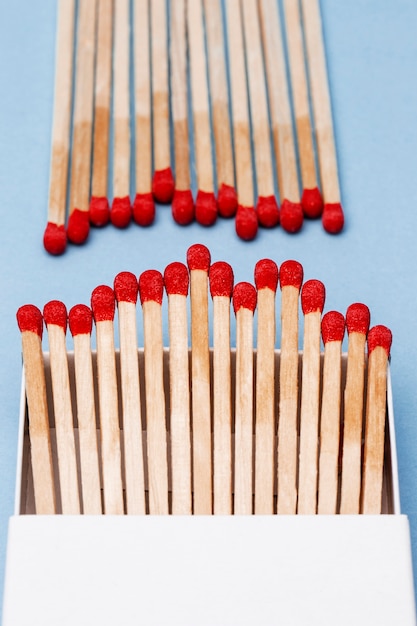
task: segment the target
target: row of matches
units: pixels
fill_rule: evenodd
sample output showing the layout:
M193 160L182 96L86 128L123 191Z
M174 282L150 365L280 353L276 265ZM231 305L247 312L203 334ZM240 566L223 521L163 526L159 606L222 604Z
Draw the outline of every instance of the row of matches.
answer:
M187 250L187 264L171 262L163 273L149 269L139 276L123 271L115 277L114 286L99 285L91 294L91 307L76 304L68 313L62 301L47 302L42 313L33 305L24 305L16 313L22 336L36 509L38 513L54 513L56 506L41 338L44 322L48 335L62 512L68 513L146 514L250 514L381 513L386 407L387 364L391 345L391 330L379 325L369 329L370 311L362 302L350 305L345 316L335 310L324 313L325 285L314 278L303 283L303 267L295 260L284 261L279 269L273 259L260 259L254 269L255 286L248 282L235 283L232 267L224 261L211 262L209 249L197 243ZM67 321L73 338L80 467L78 471L66 345ZM168 299L169 353L169 389L164 388L162 308L164 288ZM138 293L143 312L144 348L144 372L139 372L136 310ZM279 368L276 359L276 290L281 287L281 334ZM98 403L94 396L91 341L93 319L96 330ZM117 302L120 350L120 385L116 373L114 320ZM298 333L300 299L304 320L302 369L299 373ZM235 362L232 367L230 331L231 302L236 316ZM210 366L208 292L213 298L213 342ZM342 344L346 327L348 334L346 377L342 377ZM254 351L254 312L257 307L257 339ZM188 342L188 314L191 319L191 359ZM100 434L100 447L96 435L96 404ZM324 344L324 358L321 366L321 336ZM187 308L190 290L190 313Z
M323 227L330 233L339 233L345 223L341 203L319 0L296 0L283 0L286 44L284 48L278 0L132 0L89 0L72 0L60 0L58 17L54 113L48 217L43 246L52 254L62 254L68 242L83 244L88 237L91 224L100 227L110 222L122 229L132 222L148 227L155 219L155 203L171 203L173 220L184 226L195 220L206 227L214 224L218 217L233 218L237 235L246 241L255 238L259 225L270 228L279 224L290 233L299 232L305 218L322 218ZM194 202L192 174L195 167L197 188ZM69 206L67 218L67 190L69 180ZM134 184L136 194L132 205L131 193ZM290 71L287 79L287 56ZM74 48L76 63L73 70Z

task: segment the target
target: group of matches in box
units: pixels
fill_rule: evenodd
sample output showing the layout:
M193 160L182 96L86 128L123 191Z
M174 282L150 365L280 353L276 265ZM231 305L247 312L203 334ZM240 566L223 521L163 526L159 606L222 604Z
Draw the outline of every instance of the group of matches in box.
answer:
M303 281L303 267L295 260L284 261L280 268L270 259L259 260L254 269L254 286L248 282L235 283L232 267L222 260L212 263L207 247L196 243L187 250L187 265L176 261L167 266L163 275L157 270L145 270L139 277L123 271L114 278L114 287L99 285L91 294L91 308L80 303L68 312L62 301L47 302L42 313L33 305L23 305L16 314L22 337L35 501L38 514L58 511L51 453L50 427L41 339L44 322L48 335L61 509L63 513L149 514L290 514L381 513L386 409L387 364L391 343L391 330L379 325L369 329L370 317L368 306L357 302L348 308L345 316L333 310L322 315L326 289L320 280ZM169 354L169 388L164 386L162 308L164 287L168 298ZM66 346L67 321L73 337L76 409L73 416ZM142 309L144 340L144 372L139 369L136 308L138 293ZM279 364L276 355L276 291L279 282L281 293L281 340ZM93 320L96 328L97 393L93 378L91 336ZM116 372L114 321L116 303L118 308L120 372ZM304 316L302 366L299 374L299 300ZM348 335L346 377L342 377L342 344L346 326ZM230 315L231 302L236 316L235 352L231 350ZM209 291L212 298L213 347L209 348ZM190 289L191 348L189 357L187 297ZM254 312L257 307L257 343L254 351ZM321 365L320 334L324 345L324 357ZM78 428L78 455L73 425Z
M278 0L132 0L109 0L78 0L78 24L75 20L75 0L60 0L58 17L54 113L48 217L43 246L52 254L62 254L68 241L81 245L89 236L90 224L99 227L110 222L122 229L133 221L142 227L154 223L156 203L171 203L173 219L183 226L195 220L205 226L212 226L218 217L233 218L237 235L246 241L255 238L259 225L270 229L279 224L290 233L299 231L305 218L320 218L326 232L337 233L343 228L344 218L341 204L334 136L319 4L317 0L300 0L283 0L287 51L284 47ZM193 200L191 171L195 167L197 189ZM67 217L67 190L69 179L69 208ZM136 194L132 205L131 193L134 184ZM131 178L131 165L134 161L135 176ZM287 79L286 58L291 78ZM131 116L131 90L134 110ZM73 72L74 46L76 65Z

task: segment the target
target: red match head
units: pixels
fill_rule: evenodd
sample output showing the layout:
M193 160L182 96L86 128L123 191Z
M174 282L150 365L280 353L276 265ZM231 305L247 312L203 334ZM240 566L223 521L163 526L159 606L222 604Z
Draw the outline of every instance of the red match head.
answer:
M325 286L321 281L313 279L304 283L301 292L301 301L303 313L307 314L319 311L322 312L324 307L325 299Z
M182 262L173 262L165 268L164 275L164 282L166 291L168 295L174 295L174 294L186 296L188 295L189 281L189 275L187 267Z
M98 197L92 196L90 200L89 211L89 219L90 223L97 227L105 226L109 221L110 217L110 212L109 203L107 197Z
M91 334L92 330L92 313L91 309L87 306L83 304L77 304L71 308L68 315L68 319L70 331L73 336L87 334Z
M91 306L95 322L110 321L114 320L115 310L115 295L113 289L106 285L99 285L93 291L91 297Z
M53 300L45 304L43 311L43 317L45 322L47 326L51 324L59 326L66 332L68 315L66 307L64 303L58 300Z
M262 259L257 262L255 266L254 276L256 288L258 289L268 288L275 292L277 288L278 282L279 273L277 264L273 261L269 259Z
M210 293L212 297L218 296L231 298L233 289L234 276L232 267L227 262L219 261L212 264L209 271Z
M322 215L323 209L323 200L319 189L316 186L315 188L305 189L303 191L301 201L302 208L305 216L309 218L313 219L317 218Z
M78 209L74 209L69 217L67 229L67 236L70 241L75 244L82 244L87 240L90 230L89 215L88 211L82 211Z
M298 232L301 228L303 224L303 211L300 203L295 203L288 200L284 199L281 204L280 217L280 222L282 227L285 231L290 233L294 233Z
M125 271L117 274L114 280L114 291L117 302L123 301L132 303L136 304L137 300L138 292L138 282L136 277L133 273Z
M343 339L345 331L345 321L344 316L340 313L336 311L328 311L323 317L321 323L321 329L323 341L324 345L329 342L341 342Z
M195 215L196 221L200 224L204 226L210 226L214 224L217 218L217 204L214 192L207 192L199 190L197 194L195 206Z
M238 236L245 241L253 240L256 236L258 231L258 220L256 212L254 208L250 206L244 206L239 204L237 210L235 218L235 229Z
M392 334L389 328L385 326L381 325L373 326L369 331L367 339L368 347L368 354L370 354L374 349L378 347L382 347L385 351L388 357L389 357L392 341Z
M207 247L202 244L194 244L188 248L187 253L187 261L188 267L190 271L195 270L202 270L208 272L210 267L211 257L210 252Z
M65 251L67 243L67 236L64 225L59 225L52 222L48 222L44 234L43 241L44 247L48 253L55 255L60 255Z
M218 211L220 216L226 218L232 217L236 214L237 206L237 195L236 190L233 186L222 183L218 189L217 202Z
M343 228L344 224L344 216L342 207L340 203L325 203L323 208L322 221L323 227L325 231L331 234L336 234L340 232Z
M110 219L113 225L119 228L126 228L129 224L131 220L132 214L132 209L129 195L124 197L115 197L113 200L110 213Z
M279 223L280 219L280 215L278 205L275 196L271 195L272 196L260 196L257 203L256 210L258 221L260 225L266 228L270 228L274 227Z
M235 285L233 292L233 306L235 314L242 308L246 308L253 312L254 312L256 307L257 301L257 293L255 287L251 284L247 282L240 282Z
M194 219L195 210L193 197L190 189L184 190L175 189L174 196L172 202L172 215L175 222L181 225L189 225Z
M138 225L144 227L148 226L152 224L155 218L155 205L153 196L151 192L147 193L136 194L133 205L132 209L133 219Z
M295 287L300 290L303 280L303 266L298 262L294 260L288 260L283 262L280 268L279 275L280 285L281 289L287 286L291 286Z
M41 311L35 306L31 304L27 304L20 307L17 312L16 315L18 326L21 332L32 332L36 334L41 338L43 333L43 319Z
M158 170L154 172L152 183L152 191L154 198L158 203L167 204L171 202L174 192L174 179L172 171L170 167L169 167L162 170Z
M148 301L154 301L161 305L162 304L164 283L162 274L159 271L150 269L143 272L139 278L139 288L140 300L142 305Z
M370 321L370 313L369 309L365 304L359 303L354 303L349 306L346 313L346 325L348 334L355 332L367 335L369 329Z

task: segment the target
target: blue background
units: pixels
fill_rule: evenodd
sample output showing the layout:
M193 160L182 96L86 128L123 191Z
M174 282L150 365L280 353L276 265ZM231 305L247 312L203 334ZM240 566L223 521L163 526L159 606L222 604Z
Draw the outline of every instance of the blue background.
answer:
M138 274L148 268L162 269L173 260L185 261L186 249L197 241L209 246L213 260L226 260L233 265L236 280L252 280L254 265L259 258L272 257L278 264L291 257L304 265L305 279L318 278L325 283L327 292L326 308L345 312L348 305L361 300L370 307L372 324L384 323L392 329L394 339L391 363L402 511L410 517L414 563L417 572L417 384L416 295L417 165L417 5L415 0L321 0L346 227L338 237L325 234L319 222L307 222L299 234L292 236L279 229L260 232L256 240L248 244L237 239L231 221L220 221L210 230L194 224L184 229L174 224L168 207L159 207L154 226L144 230L133 224L123 232L111 227L92 231L86 246L70 246L63 257L52 258L43 250L42 237L46 222L53 99L56 1L0 0L0 259L2 264L0 302L0 589L3 582L8 520L13 511L21 373L21 343L15 317L18 306L30 302L41 308L50 299L62 299L68 308L79 302L89 302L91 292L98 283L111 284L118 271L128 270Z

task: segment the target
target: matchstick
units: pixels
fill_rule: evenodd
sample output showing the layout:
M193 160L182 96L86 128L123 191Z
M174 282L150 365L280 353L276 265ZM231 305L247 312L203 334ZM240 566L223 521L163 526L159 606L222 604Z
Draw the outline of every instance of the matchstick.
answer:
M100 421L101 455L104 498L104 514L123 514L124 510L121 459L119 412L114 339L114 328L115 298L113 290L108 285L99 285L93 291L91 297L91 306L96 328L99 409Z
M47 226L46 226L43 239L44 247L50 254L57 255L61 254L65 251L67 243L67 237L65 229L65 219L67 199L67 186L69 162L73 61L75 11L75 0L61 0L58 4L55 73L54 105L52 135L49 190Z
M139 276L139 291L143 312L144 340L145 378L148 476L149 492L149 514L169 514L168 493L167 427L166 422L165 395L163 381L163 353L162 320L163 278L158 270L147 270Z
M191 348L192 352L191 363L192 411L193 473L193 491L194 497L193 508L194 514L212 514L212 459L210 374L209 351L208 292L208 275L211 259L209 250L203 245L196 244L187 249L187 262L190 273L191 321Z
M321 325L322 337L324 345L324 356L321 409L320 430L319 475L318 492L318 514L337 514L337 508L340 431L341 387L341 364L342 342L345 331L345 320L343 315L336 311L330 311L323 316Z
M281 294L281 346L279 380L278 456L277 480L278 484L277 510L278 514L295 514L297 506L298 428L298 348L299 298L300 289L303 281L303 266L296 261L288 260L281 264L279 275Z
M66 346L67 309L61 301L53 300L46 304L43 311L43 315L48 334L54 412L57 446L60 493L62 510L62 514L80 514L80 501L74 431L74 424L71 400L68 365Z
M232 267L227 263L219 261L210 266L209 275L210 292L213 300L213 510L214 514L226 515L232 513L232 417L230 333L230 302L232 294L234 278Z
M119 228L125 228L130 222L132 215L132 210L130 198L130 168L131 164L130 131L130 29L129 0L115 0L114 27L113 70L113 198L110 214L111 223Z
M121 272L114 278L114 292L117 300L119 328L120 356L122 411L125 480L126 510L128 514L145 514L146 510L145 499L144 465L143 459L141 406L139 378L139 367L137 343L136 307L138 292L138 282L135 275L129 272Z
M85 242L88 237L90 228L89 219L89 210L93 119L94 97L94 66L96 23L96 0L78 0L78 18L76 64L72 147L69 216L67 227L67 237L72 243L81 244Z
M277 264L269 259L262 259L256 263L254 275L257 292L258 319L256 363L256 403L255 426L255 514L272 514L274 510L274 476L275 440L275 347L276 335L275 312L275 300L279 274Z
M304 215L310 218L316 218L321 216L323 209L323 202L317 181L312 127L310 117L307 76L305 66L301 18L298 0L284 0L284 6L289 64L295 119L296 123L301 175L303 190L301 201Z
M226 59L223 24L221 4L221 0L204 0L204 7L208 54L209 77L210 85L212 118L216 160L217 176L217 205L219 215L226 218L234 216L237 209L237 198L234 175L234 162L231 131L231 122L229 114L229 103L226 67Z
M82 304L78 304L71 308L68 315L68 322L74 345L74 363L78 430L80 454L80 465L82 501L82 509L84 514L102 514L102 509L97 434L96 413L94 393L94 384L91 349L92 313L90 308Z
M45 376L42 348L43 320L40 310L32 304L20 306L16 315L19 328L21 332L23 362L28 413L32 471L34 487L35 507L37 514L55 514L56 508L53 469Z
M182 263L174 262L165 267L164 278L165 287L168 297L169 338L170 420L171 449L172 499L172 514L191 514L192 510L191 449L190 414L189 358L188 349L187 307L187 299L189 284L189 276L187 267Z
M318 462L319 424L320 372L320 342L321 316L325 299L325 287L319 280L309 280L303 286L301 293L301 300L304 317L304 332L300 418L299 470L298 501L297 513L302 514L315 514L317 509L317 484Z
M235 227L237 235L244 240L251 240L255 238L258 231L258 221L254 206L254 187L252 167L252 159L250 135L249 107L247 95L246 73L240 4L240 0L227 0L225 4L227 21L227 34L230 75L230 85L233 129L233 138L235 161L237 194L238 198L238 206L235 218Z
M152 84L153 138L154 160L154 171L152 183L152 190L155 200L160 203L171 203L174 191L174 181L170 161L170 134L169 111L168 65L167 22L167 11L166 0L154 0L150 3L151 17L151 52Z
M186 4L185 0L176 0L171 6L171 16L170 25L171 29L170 48L171 98L175 162L175 189L172 204L172 214L175 221L181 225L186 225L192 222L194 218L194 202L191 190L188 121L187 63L187 51Z
M150 61L150 33L149 0L134 0L133 8L134 68L135 135L135 165L136 193L133 205L133 220L141 226L149 226L155 219L155 205L152 193L152 136L151 113L151 84Z
M341 231L344 225L344 216L341 203L335 142L334 135L330 96L320 12L318 0L301 0L310 81L310 85L316 135L321 185L324 203L322 218L323 227L328 233L335 234Z
M98 0L97 35L97 42L95 76L94 103L93 157L92 174L92 194L90 200L89 215L90 223L98 227L106 225L110 218L110 211L108 199L109 140L110 130L110 111L111 99L112 63L113 0Z
M367 305L356 303L349 306L346 313L346 324L348 335L347 370L344 397L343 442L341 479L341 493L340 514L352 514L359 513L360 507L361 474L362 456L362 444L364 409L365 361L365 355L366 339L370 322L370 313Z
M381 514L382 498L385 429L387 396L387 368L392 340L392 333L387 327L379 325L370 329L368 335L368 362L367 385L366 416L363 477L361 505L361 513L366 514Z
M262 47L257 0L246 0L241 3L243 23L244 37L246 44L245 48L252 129L252 139L254 147L255 165L258 196L256 210L259 223L264 227L271 228L279 224L279 210L275 196L269 121L264 67L262 55Z
M250 515L253 511L253 469L252 465L253 457L253 389L254 385L253 350L253 317L256 306L257 296L255 288L250 283L240 282L233 288L233 305L236 317L236 371L235 378L236 382L235 391L235 452L234 475L234 515Z

